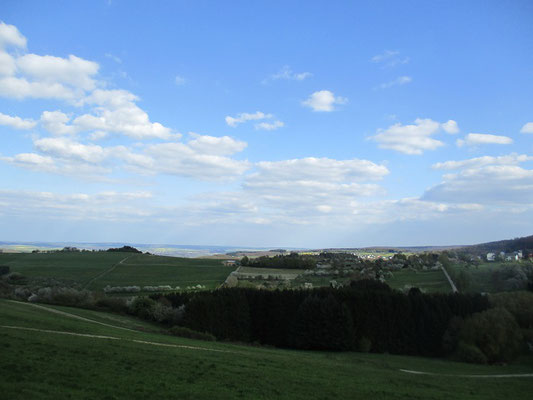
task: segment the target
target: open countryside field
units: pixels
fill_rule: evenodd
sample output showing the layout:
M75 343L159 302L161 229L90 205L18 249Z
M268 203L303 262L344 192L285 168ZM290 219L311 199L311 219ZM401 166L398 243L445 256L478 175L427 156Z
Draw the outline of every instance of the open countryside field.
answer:
M356 398L389 399L407 398L416 399L482 399L527 398L533 386L533 377L491 379L460 376L467 375L533 374L533 360L527 357L512 365L490 367L411 357L357 353L308 352L261 348L214 342L204 342L134 330L138 322L128 317L119 317L121 321L113 322L114 315L63 307L53 307L69 314L79 315L90 320L79 320L64 314L58 314L27 304L0 300L0 331L2 354L0 361L2 395L10 399L104 398L115 399L145 399L149 397L175 399L295 399ZM401 369L428 372L437 375L420 375L405 373ZM106 321L108 325L97 324L91 320ZM65 332L101 337L70 335ZM13 327L44 330L40 331L19 329ZM113 324L132 330L114 328Z
M469 284L466 291L471 292L489 292L489 293L498 291L492 279L493 272L505 267L509 267L517 264L506 262L484 262L477 266L466 267L459 265L454 265L449 269L457 274L463 269L470 277Z
M451 287L446 278L442 270L413 271L406 269L404 270L394 271L392 276L386 278L386 283L393 288L402 290L408 287L417 287L427 293L432 293L436 292L445 293L451 292Z
M27 277L36 278L51 278L75 282L83 286L87 284L89 289L103 289L106 285L115 286L124 286L167 285L184 287L199 284L209 288L214 288L224 281L228 274L233 271L234 267L223 266L220 260L180 258L126 253L88 252L59 253L18 253L0 254L0 265L9 265L12 272L19 272Z

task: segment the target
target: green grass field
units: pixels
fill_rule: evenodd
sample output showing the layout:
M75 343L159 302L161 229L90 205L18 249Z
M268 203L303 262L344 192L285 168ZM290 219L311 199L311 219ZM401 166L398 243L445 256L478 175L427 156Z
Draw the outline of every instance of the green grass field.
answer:
M527 265L526 263L522 264L518 264L513 262L484 262L477 266L465 267L466 266L452 265L451 270L458 274L461 270L465 270L470 276L470 282L467 291L470 292L488 292L490 293L498 291L497 287L494 284L492 277L493 273L497 270L505 267L509 267L517 265Z
M18 253L0 254L0 265L8 265L13 272L19 272L27 277L40 278L52 278L75 282L81 285L88 285L88 289L103 289L106 285L115 286L124 286L167 285L184 287L200 284L208 288L214 288L221 284L234 268L223 266L220 260L182 258L123 253L91 252L79 253Z
M145 331L126 330L74 318L24 304L0 300L0 386L3 399L143 399L150 398L173 399L414 399L520 399L529 397L533 388L533 377L492 379L460 377L464 374L533 374L533 359L527 358L509 366L480 366L437 360L401 356L355 353L304 352L246 346L225 343L197 341L157 334L157 328L130 318L65 307L52 308L101 322L134 329L141 323ZM416 375L405 373L399 369L413 370L445 375ZM99 338L69 335L59 332L106 336ZM47 332L19 329L13 327L47 330Z
M442 270L413 271L405 269L403 270L393 272L393 276L386 278L386 283L393 288L403 290L406 286L417 287L428 293L432 293L436 292L445 293L451 292L451 287L446 278Z

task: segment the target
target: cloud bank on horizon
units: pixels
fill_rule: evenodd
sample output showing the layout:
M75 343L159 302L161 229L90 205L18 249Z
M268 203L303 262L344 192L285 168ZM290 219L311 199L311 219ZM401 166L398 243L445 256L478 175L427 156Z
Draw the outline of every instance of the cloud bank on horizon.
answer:
M268 49L280 48L277 57L258 56L254 59L242 52L220 55L219 61L206 68L209 50L216 51L223 38L197 39L197 52L185 38L177 44L161 34L156 25L171 26L156 7L148 13L146 37L135 44L128 40L128 25L119 27L126 33L106 44L82 27L71 32L76 41L66 39L60 28L46 36L47 21L17 23L24 10L11 11L0 24L0 173L3 183L0 193L0 221L4 227L2 240L35 240L124 241L261 246L275 245L309 247L471 243L531 233L529 223L533 214L533 85L524 71L496 82L482 79L492 75L464 67L479 60L463 59L464 80L457 76L459 55L433 62L424 46L387 35L371 43L356 40L358 28L341 24L338 48L334 50L307 19L299 22L317 39L315 46L325 54L319 59L295 57L284 52L294 41L262 37L270 29L261 25L248 38L245 29L226 33L244 49L258 39ZM527 41L510 35L491 45L503 53L497 68L533 60L533 55L522 52L518 60L504 57L506 42L513 40L518 51ZM106 12L117 16L127 12L124 5L106 4ZM457 36L434 39L442 45L461 45ZM342 46L354 46L367 57L357 57L342 50ZM159 38L168 53L148 47ZM117 30L108 19L101 34ZM312 49L303 44L296 54L312 54ZM524 32L533 32L524 20L517 23ZM469 82L474 78L484 82L484 90ZM515 101L507 105L501 100L508 96ZM511 83L514 92L501 88Z

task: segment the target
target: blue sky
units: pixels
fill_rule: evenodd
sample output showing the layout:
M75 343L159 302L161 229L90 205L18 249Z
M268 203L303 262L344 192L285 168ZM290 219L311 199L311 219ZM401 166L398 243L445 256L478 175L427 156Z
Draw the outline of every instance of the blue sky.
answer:
M529 1L376 1L360 2L158 1L6 1L0 7L0 240L97 241L252 246L333 247L379 245L467 244L531 234L533 207L533 4Z

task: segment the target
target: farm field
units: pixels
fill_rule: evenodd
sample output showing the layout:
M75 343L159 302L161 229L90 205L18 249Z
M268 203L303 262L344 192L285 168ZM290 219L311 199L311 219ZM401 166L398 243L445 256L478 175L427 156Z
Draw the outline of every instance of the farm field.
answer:
M492 280L492 276L493 272L504 267L515 265L517 264L506 262L486 262L479 265L466 268L463 266L453 265L450 269L457 273L462 270L465 270L471 277L469 286L467 291L472 292L496 292L497 290Z
M491 379L460 376L467 375L533 374L533 359L529 357L507 366L481 366L413 357L357 353L304 352L236 345L228 343L204 342L133 330L126 330L76 319L27 304L0 300L0 345L2 349L0 383L3 397L11 399L52 399L65 398L88 399L145 399L149 397L171 399L295 399L356 398L389 399L407 398L414 399L480 399L527 398L533 386L533 377ZM100 321L113 321L104 313L55 306L54 309ZM135 328L137 321L127 317L121 317L120 327ZM436 375L417 375L404 372L400 369L428 372ZM43 331L16 329L12 327L45 330ZM77 333L83 337L65 333Z
M181 258L127 253L87 252L60 253L16 253L0 254L0 265L9 265L12 272L18 272L30 278L51 278L74 282L93 290L102 289L106 286L124 286L167 285L184 287L199 284L208 288L214 288L223 282L229 273L233 271L234 267L223 266L220 260Z
M432 293L436 292L445 293L451 292L451 287L442 270L437 270L418 271L406 270L393 271L393 276L386 278L386 283L393 288L402 290L408 287L419 287L423 292Z

